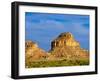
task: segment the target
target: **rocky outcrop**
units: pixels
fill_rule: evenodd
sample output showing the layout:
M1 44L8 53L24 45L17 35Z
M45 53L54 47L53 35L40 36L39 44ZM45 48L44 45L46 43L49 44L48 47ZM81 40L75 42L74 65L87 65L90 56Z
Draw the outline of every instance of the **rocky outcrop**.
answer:
M88 50L82 49L80 46L79 42L76 41L73 36L70 32L63 32L65 33L61 33L56 39L52 41L51 46L51 48L50 53L55 57L60 57L58 58L62 57L66 57L67 59L78 58L89 58L89 54Z
M47 53L42 49L38 47L38 45L34 42L30 41L26 41L25 44L25 52L26 58L29 62L30 59L30 61L34 60L38 60L44 58L48 57L47 56Z
M79 47L80 45L78 41L77 43L76 39L75 41L73 35L69 32L64 32L66 33L61 33L56 39L52 41L51 45L51 49L54 49L56 47L66 47L64 46L69 47L67 46L74 47Z

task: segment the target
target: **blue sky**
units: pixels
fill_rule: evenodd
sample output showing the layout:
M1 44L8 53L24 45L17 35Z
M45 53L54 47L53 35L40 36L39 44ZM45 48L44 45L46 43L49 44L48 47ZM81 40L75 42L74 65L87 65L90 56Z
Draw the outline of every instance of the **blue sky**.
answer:
M88 49L89 51L89 20L90 22L89 17L88 15L82 15L66 14L58 14L44 13L40 13L26 12L25 15L25 40L31 40L35 42L39 45L39 47L47 51L50 50L51 46L51 41L57 37L60 33L65 32L71 32L74 36L75 40L79 41L80 44L82 48Z

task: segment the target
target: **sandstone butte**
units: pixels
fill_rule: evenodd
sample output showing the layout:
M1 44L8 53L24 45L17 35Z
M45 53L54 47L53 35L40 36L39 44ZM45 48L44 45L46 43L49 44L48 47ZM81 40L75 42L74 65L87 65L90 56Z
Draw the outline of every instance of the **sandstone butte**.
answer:
M71 59L85 59L83 58L88 59L89 57L89 51L82 48L81 47L79 42L74 39L73 35L69 32L65 32L63 33L62 33L55 39L51 42L51 47L50 51L46 52L46 51L38 47L38 46L35 42L31 41L26 41L25 44L25 52L26 60L25 58L26 62L28 58L28 61L41 60L39 59L53 60L58 59L58 60L62 58Z

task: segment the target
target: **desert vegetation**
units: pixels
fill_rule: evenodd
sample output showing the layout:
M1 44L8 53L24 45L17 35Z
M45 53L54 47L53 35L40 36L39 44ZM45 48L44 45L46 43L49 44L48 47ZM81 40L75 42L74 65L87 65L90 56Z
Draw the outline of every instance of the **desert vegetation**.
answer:
M30 68L35 67L33 68L38 67L57 67L61 66L59 67L64 66L78 66L85 65L89 65L89 59L66 59L62 58L64 59L54 60L47 60L43 59L41 60L27 61L26 64L26 68Z

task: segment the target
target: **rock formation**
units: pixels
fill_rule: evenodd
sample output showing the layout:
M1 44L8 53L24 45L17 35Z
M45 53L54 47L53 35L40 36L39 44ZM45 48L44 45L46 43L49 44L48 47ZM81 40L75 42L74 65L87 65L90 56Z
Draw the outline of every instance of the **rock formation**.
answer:
M50 53L55 57L65 57L70 59L73 58L88 58L89 57L89 53L88 50L82 49L80 46L79 42L76 41L73 36L70 32L63 32L65 33L61 33L56 39L52 41L51 46L51 48Z
M25 49L26 59L29 59L30 61L34 60L38 60L44 58L45 58L47 57L47 53L42 49L40 49L36 43L31 41L26 41L25 44Z
M89 51L82 48L81 48L80 43L78 42L74 39L74 36L70 32L65 32L60 34L58 37L51 42L51 50L49 52L47 52L42 49L38 47L38 45L35 42L32 42L32 41L27 41L25 42L25 62L27 67L28 66L28 67L33 67L33 65L34 65L34 68L35 66L37 67L41 64L39 64L40 62L39 61L43 60L42 61L46 61L41 63L45 63L44 66L46 66L46 64L49 64L44 62L55 61L56 60L57 61L57 60L63 60L64 59L68 61L69 60L69 63L71 59L71 62L75 62L74 65L75 65L75 63L79 62L80 65L81 61L80 60L82 60L82 59L86 61L87 61L86 64L89 64ZM84 65L84 62L81 63ZM64 62L64 61L61 61L61 62ZM36 61L36 62L33 61ZM77 62L74 61L77 61ZM37 65L39 65L37 66ZM39 63L38 63L39 62ZM34 64L35 63L35 64ZM59 63L58 64L59 64Z
M51 49L54 49L56 47L62 47L66 46L69 47L67 46L74 47L79 47L80 45L76 40L75 42L73 35L69 32L65 33L67 32L63 33L61 33L56 39L52 41L51 45Z

